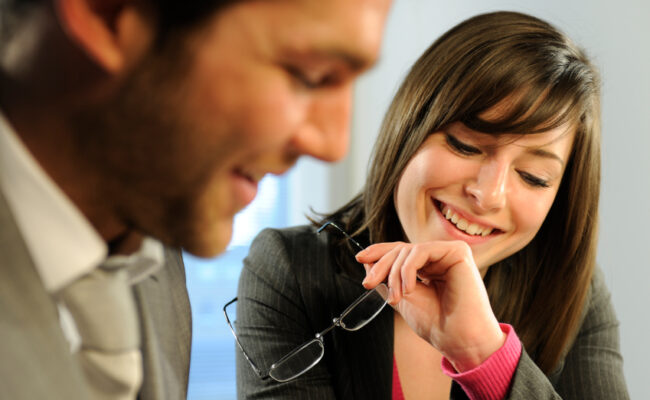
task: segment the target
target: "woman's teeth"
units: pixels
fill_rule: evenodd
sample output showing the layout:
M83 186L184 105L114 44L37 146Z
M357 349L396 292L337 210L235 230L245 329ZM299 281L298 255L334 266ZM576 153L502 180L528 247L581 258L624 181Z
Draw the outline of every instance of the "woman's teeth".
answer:
M484 237L490 234L493 230L493 228L481 226L475 223L471 223L457 214L452 211L448 206L441 204L440 207L442 213L444 217L455 225L458 229L463 231L468 234L478 236L482 236Z

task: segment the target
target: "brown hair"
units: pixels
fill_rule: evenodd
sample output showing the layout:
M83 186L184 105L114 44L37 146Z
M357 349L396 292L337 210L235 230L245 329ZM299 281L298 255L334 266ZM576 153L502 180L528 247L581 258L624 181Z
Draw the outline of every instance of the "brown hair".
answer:
M499 320L514 325L529 354L544 372L551 373L572 341L578 326L595 264L600 174L600 86L598 74L583 52L553 26L532 16L513 12L494 12L473 17L452 28L430 46L412 67L393 100L386 115L374 150L365 187L360 194L326 219L338 219L354 235L367 235L370 243L405 239L393 204L393 194L405 166L428 136L453 122L460 121L472 129L489 134L543 132L568 123L577 128L571 155L555 200L538 234L525 248L490 268L485 280L495 314ZM478 116L505 99L515 97L514 103L498 121L485 121Z
M146 4L156 13L158 27L157 36L157 44L162 47L166 41L177 33L190 30L204 21L218 11L242 0L194 0L186 2L175 0L146 0ZM13 34L15 29L25 16L34 8L46 4L45 0L0 0L0 43L6 43Z

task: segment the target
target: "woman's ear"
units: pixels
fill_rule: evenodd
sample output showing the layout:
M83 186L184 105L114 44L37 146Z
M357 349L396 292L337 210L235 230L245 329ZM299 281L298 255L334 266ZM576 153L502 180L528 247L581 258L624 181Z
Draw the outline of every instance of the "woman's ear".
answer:
M138 2L131 0L56 0L55 5L61 27L72 41L99 67L110 74L118 74L146 51L152 40L154 27L151 16L144 15L144 8L137 6Z

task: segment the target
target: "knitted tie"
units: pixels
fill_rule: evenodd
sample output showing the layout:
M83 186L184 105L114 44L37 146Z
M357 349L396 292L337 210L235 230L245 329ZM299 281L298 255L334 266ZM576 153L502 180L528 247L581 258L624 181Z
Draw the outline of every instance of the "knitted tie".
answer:
M58 296L71 315L81 340L81 344L77 356L82 367L94 399L135 399L142 382L142 360L139 348L140 342L139 328L132 291L127 281L127 272L124 268L116 269L100 267L85 275L61 290Z

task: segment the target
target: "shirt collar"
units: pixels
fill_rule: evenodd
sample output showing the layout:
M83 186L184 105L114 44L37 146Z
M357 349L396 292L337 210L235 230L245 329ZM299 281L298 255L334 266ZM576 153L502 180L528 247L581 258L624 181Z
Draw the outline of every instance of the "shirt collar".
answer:
M82 214L40 166L0 112L0 189L4 194L46 289L51 292L56 291L80 276L97 267L107 256L107 245Z
M129 255L114 255L109 257L102 263L101 267L105 269L111 269L126 268L128 278L128 283L132 285L137 284L158 270L164 264L164 254L163 245L158 241L149 237L145 237L140 248L137 252Z

